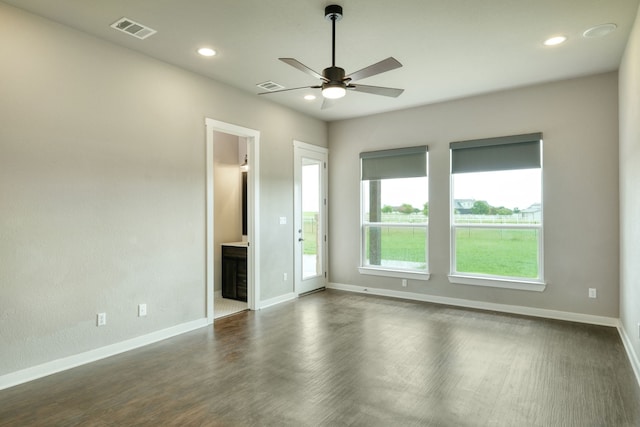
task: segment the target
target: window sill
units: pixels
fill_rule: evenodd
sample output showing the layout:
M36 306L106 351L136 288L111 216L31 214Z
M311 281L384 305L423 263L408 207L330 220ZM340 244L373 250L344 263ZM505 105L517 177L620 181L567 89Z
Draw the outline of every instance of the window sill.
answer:
M456 274L457 275L452 274L448 276L450 283L478 286L493 287L528 291L543 292L546 287L546 283L543 282L508 279L488 278L475 276L468 276Z
M424 273L414 272L402 270L397 270L385 268L359 267L360 274L369 275L389 277L405 279L419 280L426 281L430 279L430 274L426 272Z

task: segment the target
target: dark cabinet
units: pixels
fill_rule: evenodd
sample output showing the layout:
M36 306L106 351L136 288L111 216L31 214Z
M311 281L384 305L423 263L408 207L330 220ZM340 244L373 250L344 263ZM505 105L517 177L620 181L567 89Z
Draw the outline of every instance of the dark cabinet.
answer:
M232 246L222 245L222 297L232 299L243 301L247 302L247 247L237 246Z

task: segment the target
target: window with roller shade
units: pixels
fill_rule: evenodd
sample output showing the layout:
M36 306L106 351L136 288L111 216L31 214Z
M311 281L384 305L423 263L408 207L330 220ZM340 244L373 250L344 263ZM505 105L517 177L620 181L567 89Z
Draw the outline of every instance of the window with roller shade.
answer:
M425 279L428 271L428 184L427 162L428 150L427 146L412 147L361 153L361 272L367 274L377 274L400 277Z
M489 286L513 287L504 284L510 281L524 286L512 286L521 289L541 290L536 284L543 284L543 246L542 171L542 133L528 134L451 143L451 246L451 281L470 284L485 284L482 280L495 281ZM464 279L479 279L469 281Z

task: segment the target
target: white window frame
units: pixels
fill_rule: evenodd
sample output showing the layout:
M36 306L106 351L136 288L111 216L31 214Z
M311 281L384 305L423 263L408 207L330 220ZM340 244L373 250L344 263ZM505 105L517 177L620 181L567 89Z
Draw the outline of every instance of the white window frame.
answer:
M454 173L450 173L450 273L448 277L450 283L521 290L543 292L546 287L544 271L544 221L543 186L541 181L541 193L540 198L541 214L539 223L531 224L456 224L455 220L454 193ZM518 277L501 276L476 273L464 273L456 271L456 232L458 228L495 229L537 230L538 242L538 277L533 279ZM543 180L542 149L542 138L540 134L540 179ZM452 159L452 151L449 158Z

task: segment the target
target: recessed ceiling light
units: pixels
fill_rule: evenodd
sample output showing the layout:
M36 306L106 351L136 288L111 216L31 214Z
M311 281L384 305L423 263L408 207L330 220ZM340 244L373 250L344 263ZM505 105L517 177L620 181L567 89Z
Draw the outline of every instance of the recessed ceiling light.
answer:
M553 46L558 45L566 41L568 37L564 36L555 36L548 39L544 42L544 45L549 46Z
M207 57L211 57L216 55L216 51L210 48L204 47L202 48L200 48L196 51L201 55Z
M607 23L592 27L583 32L583 36L587 38L592 38L603 37L613 32L617 29L617 25L613 23Z
M316 96L314 95L308 94L310 95L306 95L305 94L304 99L308 101L312 101L316 99Z

